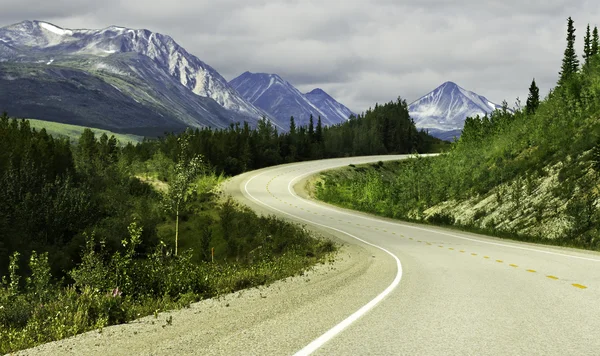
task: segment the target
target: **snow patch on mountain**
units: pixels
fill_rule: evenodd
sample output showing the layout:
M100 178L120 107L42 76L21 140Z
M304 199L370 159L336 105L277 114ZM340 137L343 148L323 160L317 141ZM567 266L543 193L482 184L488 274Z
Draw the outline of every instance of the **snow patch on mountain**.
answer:
M70 35L74 35L72 30L66 30L57 26L44 22L39 22L40 27L44 28L44 29L60 36Z

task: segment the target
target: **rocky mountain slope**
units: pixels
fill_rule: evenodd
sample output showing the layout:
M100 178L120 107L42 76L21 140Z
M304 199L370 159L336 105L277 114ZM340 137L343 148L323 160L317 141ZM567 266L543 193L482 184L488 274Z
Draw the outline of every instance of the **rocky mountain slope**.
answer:
M64 29L49 23L40 21L25 21L14 25L0 28L0 87L13 92L13 96L0 98L0 106L14 116L39 117L43 112L45 120L79 124L87 124L115 130L152 131L206 126L225 127L234 122L247 121L254 125L260 117L269 115L250 103L237 93L216 70L189 53L168 36L146 30L137 30L113 26L99 30L78 30Z
M230 81L231 85L247 100L268 113L282 126L289 126L290 117L293 116L297 125L307 125L312 114L314 121L320 116L324 125L330 125L339 123L348 119L352 113L349 109L338 102L321 89L316 89L307 94L301 92L291 84L276 74L246 72Z

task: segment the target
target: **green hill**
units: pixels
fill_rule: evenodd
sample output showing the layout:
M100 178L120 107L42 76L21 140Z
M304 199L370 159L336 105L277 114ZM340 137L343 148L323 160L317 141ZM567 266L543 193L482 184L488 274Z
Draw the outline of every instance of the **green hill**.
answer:
M77 141L86 127L82 126L59 123L33 119L28 119L32 128L39 130L45 128L48 133L56 137L62 136L63 137L68 137L73 142L77 142ZM145 137L136 135L120 134L105 130L93 128L91 128L94 133L99 136L105 133L109 136L114 135L121 145L125 145L129 142L135 144L142 141Z

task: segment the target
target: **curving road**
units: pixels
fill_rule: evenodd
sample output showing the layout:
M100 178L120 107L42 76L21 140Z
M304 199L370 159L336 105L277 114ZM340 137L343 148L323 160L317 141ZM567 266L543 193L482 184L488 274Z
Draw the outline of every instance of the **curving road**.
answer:
M347 355L354 354L457 355L600 355L600 254L590 252L520 243L439 228L402 223L337 208L299 197L292 188L302 178L315 172L336 167L373 161L399 159L405 156L379 156L316 161L270 168L244 175L234 181L234 190L239 189L246 201L262 212L270 212L305 224L321 231L328 231L349 245L357 245L382 262L377 275L371 274L367 281L350 279L345 290L333 288L322 296L324 300L335 294L334 302L313 301L316 312L303 315L304 320L319 327L305 328L303 335L295 335L296 345L302 342L297 354ZM328 305L328 311L319 310L323 303ZM290 349L280 350L289 354Z
M447 355L600 355L600 254L589 252L513 242L439 228L402 223L333 207L297 196L302 192L302 178L318 171L355 163L406 158L402 155L337 159L285 165L247 173L229 180L225 191L260 212L274 214L303 224L341 242L342 246L335 262L321 265L303 275L277 282L270 286L251 289L194 304L190 308L142 318L131 323L107 328L100 333L94 331L25 351L20 354L43 355L168 355L176 354L227 355Z

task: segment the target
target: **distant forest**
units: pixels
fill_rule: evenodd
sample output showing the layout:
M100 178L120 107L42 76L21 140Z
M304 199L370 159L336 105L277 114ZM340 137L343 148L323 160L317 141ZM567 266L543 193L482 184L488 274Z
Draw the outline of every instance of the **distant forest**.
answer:
M382 105L376 104L374 109L367 110L364 114L352 117L346 122L330 126L323 126L320 117L315 119L311 116L308 126L296 126L294 118L291 116L289 131L281 133L266 119L261 119L256 128L251 128L247 123L231 125L228 129L213 129L209 128L190 130L178 135L168 134L157 140L147 140L137 146L129 145L123 149L126 154L137 159L145 160L160 152L175 160L179 148L178 141L182 135L188 137L190 154L201 154L217 172L232 176L246 171L279 164L317 159L367 155L415 153L422 153L438 151L449 144L431 136L423 130L419 131L410 117L406 100L399 100Z

